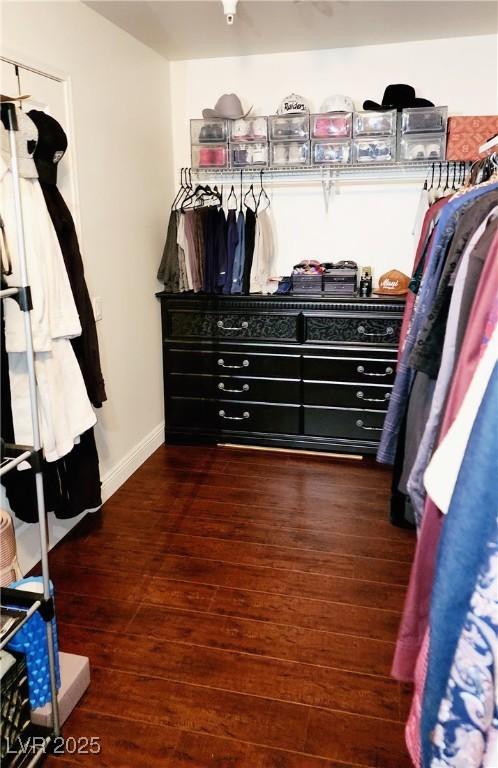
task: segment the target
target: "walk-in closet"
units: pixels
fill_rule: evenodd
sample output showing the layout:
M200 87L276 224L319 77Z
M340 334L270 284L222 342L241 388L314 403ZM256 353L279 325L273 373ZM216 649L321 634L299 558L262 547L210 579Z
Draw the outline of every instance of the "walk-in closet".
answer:
M344 768L497 768L498 751L498 5L492 0L126 0L0 0L0 257L1 261L0 760L5 768Z

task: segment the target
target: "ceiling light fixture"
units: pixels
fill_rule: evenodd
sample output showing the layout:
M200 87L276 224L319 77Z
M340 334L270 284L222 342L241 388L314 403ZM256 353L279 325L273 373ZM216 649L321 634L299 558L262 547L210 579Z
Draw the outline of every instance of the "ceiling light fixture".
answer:
M236 9L238 0L222 0L223 4L224 12L226 19L228 25L233 25L234 21L234 18L236 14Z

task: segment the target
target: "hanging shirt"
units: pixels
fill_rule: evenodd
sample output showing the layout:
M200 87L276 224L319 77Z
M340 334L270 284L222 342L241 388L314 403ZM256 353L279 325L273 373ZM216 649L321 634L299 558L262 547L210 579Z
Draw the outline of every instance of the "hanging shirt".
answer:
M451 199L444 208L434 232L424 276L416 299L410 326L407 333L402 357L399 363L377 454L377 460L381 463L392 464L395 458L399 432L402 421L406 412L407 402L414 377L414 372L409 363L409 358L421 328L427 317L436 295L447 252L456 229L460 217L473 202L490 191L498 189L498 183L484 188L474 188L460 197Z
M177 239L178 220L176 211L171 211L169 220L166 240L161 261L156 278L164 283L164 289L166 292L175 293L179 291L179 261Z
M222 207L217 210L217 216L215 234L215 252L216 266L215 289L215 293L222 293L226 281L228 268L227 255L227 223L225 213Z
M232 289L233 273L236 249L238 244L238 228L236 212L235 210L229 210L227 218L227 263L225 280L222 291L225 294L230 294Z
M184 226L186 243L189 256L193 290L197 293L202 289L202 280L200 268L200 256L197 245L196 236L195 211L189 210L184 213Z
M178 212L178 220L177 241L180 252L183 252L185 261L186 290L193 290L194 283L193 280L193 271L192 267L195 255L192 251L191 239L187 238L186 229L186 213Z
M237 244L235 250L232 277L232 283L231 294L240 294L242 291L242 283L244 267L245 251L245 222L243 210L240 210L237 219Z
M81 326L59 243L37 178L19 178L22 201L26 258L33 305L30 315L33 335L34 351L50 351L54 338L72 338L81 334ZM21 284L17 246L17 223L15 214L12 172L0 155L0 204L12 267L11 274L4 277L8 286L17 286ZM7 351L22 352L26 350L23 313L15 301L8 299L5 303L5 334Z
M253 261L250 278L250 293L261 293L265 294L273 291L269 278L272 272L274 259L274 248L272 227L269 210L265 209L257 215L256 220L255 240Z
M429 766L433 752L434 730L448 681L455 652L479 574L486 557L486 551L496 532L497 505L496 482L498 475L498 453L496 449L498 430L498 365L495 366L479 408L465 453L448 514L445 519L438 551L437 565L430 609L430 633L429 660L423 700L421 724L423 764ZM489 685L495 688L489 678L483 689L469 690L466 699L469 717L475 716L477 704L482 704ZM475 762L470 753L469 760L460 764L474 768L480 768L480 762ZM476 670L477 660L464 670L469 678Z
M245 244L244 265L242 283L242 293L246 295L250 293L250 279L254 252L256 223L256 213L251 209L246 207L245 220Z
M432 401L430 413L424 428L424 433L418 451L407 485L407 489L413 506L418 527L420 527L425 499L425 491L423 479L423 475L431 457L438 434L451 381L457 356L457 348L456 343L459 318L462 314L462 297L465 284L470 257L476 247L480 242L489 222L498 212L498 207L483 221L469 241L458 266L454 282L446 327L446 331L441 359L441 363ZM468 315L465 319L467 324Z

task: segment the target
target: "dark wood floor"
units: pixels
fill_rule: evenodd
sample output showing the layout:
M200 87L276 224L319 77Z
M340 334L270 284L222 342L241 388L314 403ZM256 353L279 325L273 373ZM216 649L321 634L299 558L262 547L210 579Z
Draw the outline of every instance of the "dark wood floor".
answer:
M408 694L388 674L414 546L414 534L391 527L386 519L389 474L371 463L209 447L167 447L158 450L91 520L84 531L61 544L51 555L52 576L56 587L60 643L63 650L91 657L92 685L64 728L65 736L99 736L103 747L99 756L72 755L49 759L46 764L63 768L78 764L106 768L347 768L354 766L404 768L410 765L404 746L404 722L409 704Z

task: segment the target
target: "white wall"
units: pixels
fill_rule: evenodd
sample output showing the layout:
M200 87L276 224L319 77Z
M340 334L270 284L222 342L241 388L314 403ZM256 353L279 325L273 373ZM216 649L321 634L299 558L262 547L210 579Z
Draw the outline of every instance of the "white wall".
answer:
M102 366L107 387L108 402L99 411L96 432L106 496L161 442L163 417L160 306L153 293L161 288L155 277L163 246L172 191L169 98L169 65L163 58L79 2L7 2L1 6L1 52L45 71L69 76L73 110L83 256L90 295L102 297L103 319L98 325Z
M358 109L367 97L380 102L386 84L393 82L406 82L415 85L418 95L448 106L451 114L498 114L497 77L497 35L483 36L320 51L171 62L171 69L174 163L178 179L179 168L190 164L189 143L189 118L201 116L202 107L213 106L220 93L233 91L239 94L246 106L254 105L254 114L273 114L283 97L294 91L308 98L314 111L319 111L323 98L336 92L352 96ZM351 258L364 265L371 264L377 277L389 268L397 267L409 273L413 252L411 233L421 184L343 186L325 215L321 185L303 189L297 186L278 189L275 181L273 188L273 207L279 249L278 273L285 274L301 258L329 259Z

